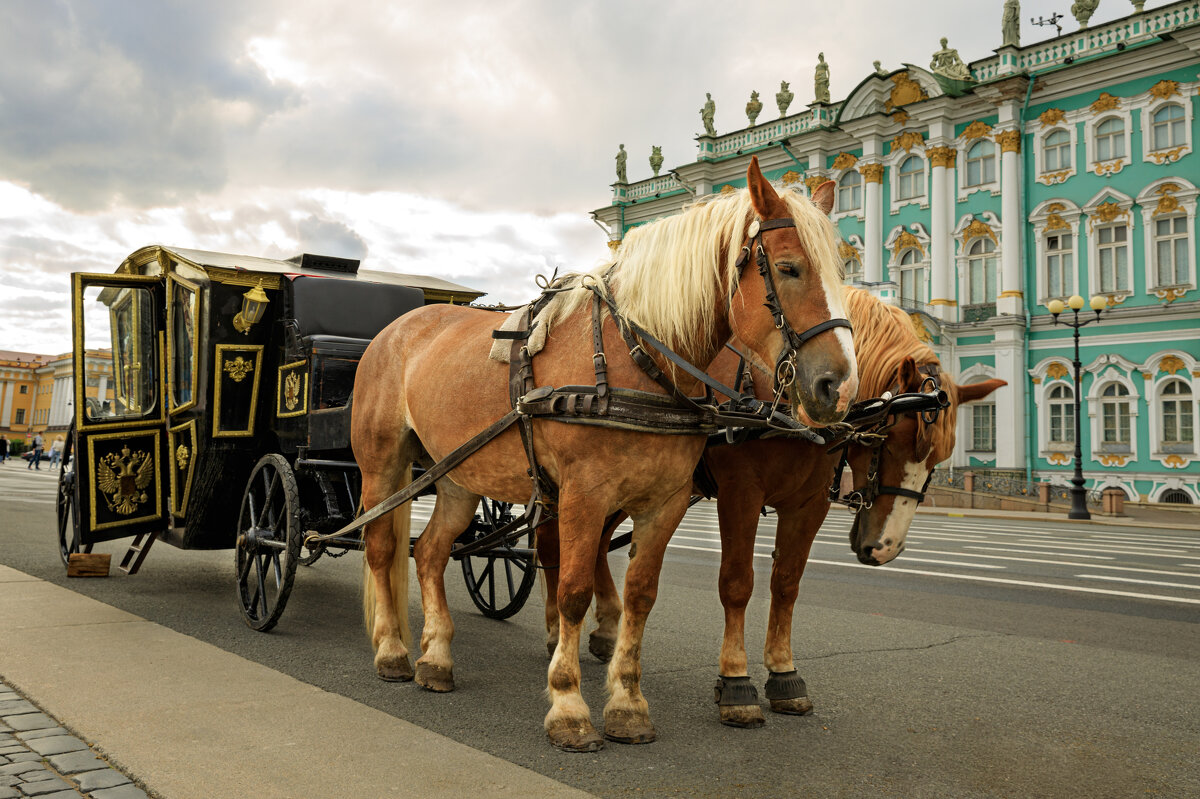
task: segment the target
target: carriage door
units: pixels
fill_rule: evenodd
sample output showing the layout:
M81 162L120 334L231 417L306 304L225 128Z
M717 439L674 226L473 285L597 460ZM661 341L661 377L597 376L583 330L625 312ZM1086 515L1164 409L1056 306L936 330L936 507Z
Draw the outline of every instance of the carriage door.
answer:
M80 541L84 545L165 529L167 523L166 413L163 386L164 293L163 278L153 276L76 274L72 275L75 407L75 493Z

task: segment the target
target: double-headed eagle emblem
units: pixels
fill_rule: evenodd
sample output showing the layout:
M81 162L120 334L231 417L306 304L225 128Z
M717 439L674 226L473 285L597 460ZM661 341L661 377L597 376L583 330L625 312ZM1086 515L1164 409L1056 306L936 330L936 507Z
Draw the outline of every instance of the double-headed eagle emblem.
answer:
M153 477L153 456L143 451L132 452L128 447L123 447L120 455L110 452L97 462L97 485L103 494L109 510L122 515L129 515L135 512L141 503L146 502L148 498L145 492Z

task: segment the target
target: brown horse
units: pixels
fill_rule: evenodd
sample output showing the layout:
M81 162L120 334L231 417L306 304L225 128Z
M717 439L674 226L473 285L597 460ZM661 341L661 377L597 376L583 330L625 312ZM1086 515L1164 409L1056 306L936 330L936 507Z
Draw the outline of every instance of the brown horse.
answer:
M722 546L719 592L725 611L725 630L719 660L720 719L731 726L757 726L765 723L755 687L749 684L744 638L745 610L753 588L754 545L761 507L773 507L778 515L770 589L772 596L764 655L769 674L765 692L775 713L802 714L812 711L803 680L796 674L791 645L792 613L812 543L831 506L829 491L841 450L796 439L766 438L737 444L712 446L704 452L703 463L717 488L718 514ZM931 348L918 339L906 314L858 289L845 288L845 301L854 329L861 395L869 397L918 391L935 383L947 392L951 404L928 422L918 414L899 414L879 438L850 441L847 454L857 496L867 498L856 515L851 534L851 546L863 563L880 566L899 555L931 470L954 451L957 406L985 397L1006 382L995 379L959 386L947 378ZM621 610L604 548L597 566L596 629L591 635L590 650L602 660L608 658ZM739 371L739 357L726 348L709 367L714 377L732 386ZM758 397L769 397L767 373L760 367L754 370L752 383ZM550 601L547 605L548 648L555 646L557 629ZM547 558L554 557L550 537L542 537L538 550ZM610 535L617 519L610 519L605 531ZM544 572L552 586L553 570Z
M629 232L614 262L567 283L577 288L557 294L543 318L549 326L544 348L534 361L535 380L542 386L582 385L594 380L592 286L607 294L618 312L703 369L735 333L762 362L786 364L797 334L844 315L834 229L827 217L833 198L832 183L819 188L811 202L792 192L776 193L753 160L747 176L748 187ZM579 634L590 601L604 518L622 511L634 520L634 553L626 577L622 620L609 670L604 735L628 743L653 741L655 733L640 686L640 646L668 539L687 509L693 470L703 451L704 435L660 435L617 428L539 420L533 423L532 444L539 465L556 489L560 555L556 596L562 640L549 666L546 730L553 745L576 751L594 751L602 745L580 691ZM510 411L509 368L488 358L493 332L505 318L487 310L430 305L401 317L375 338L360 362L355 383L351 438L363 480L362 505L369 509L410 481L411 463L437 461ZM444 591L444 573L455 539L470 524L481 496L516 502L528 501L531 490L528 460L518 432L509 427L437 482L435 510L413 550L425 619L414 679L430 691L452 691L451 620ZM408 509L404 507L365 526L364 610L375 649L375 670L386 680L413 679L408 637L402 628L407 612ZM799 419L831 424L844 416L858 389L850 331L835 327L808 339L794 359L795 379L787 393ZM636 366L611 315L606 313L601 327L610 385L659 394L667 392ZM695 394L699 384L655 354L655 360L685 394ZM761 277L744 267L741 250L760 255ZM774 293L781 325L764 306Z

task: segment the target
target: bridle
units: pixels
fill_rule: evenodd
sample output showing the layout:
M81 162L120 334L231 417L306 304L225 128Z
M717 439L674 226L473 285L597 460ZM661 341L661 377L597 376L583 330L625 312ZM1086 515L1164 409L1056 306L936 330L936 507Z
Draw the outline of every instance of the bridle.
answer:
M749 225L747 242L735 266L740 273L753 255L765 285L766 306L772 315L776 327L783 334L784 344L774 368L774 389L776 397L781 396L784 390L795 382L797 372L796 359L800 348L808 341L823 332L839 327L854 330L847 318L831 318L798 333L791 326L784 315L776 290L770 266L762 240L764 231L795 227L794 219L786 217L762 221L755 220Z
M938 364L925 364L918 367L918 373L925 376L917 392L898 394L888 392L881 398L858 403L852 408L843 424L849 426L844 439L828 451L842 451L834 470L833 481L829 490L829 500L847 505L857 513L871 508L879 496L888 495L912 498L919 504L923 502L932 477L932 469L919 492L904 487L881 484L879 470L882 451L888 432L897 422L899 416L906 413L916 414L920 424L931 425L936 423L941 410L949 406L949 395L940 385ZM848 462L849 447L853 444L860 444L872 450L864 488L840 495L840 485L843 472Z

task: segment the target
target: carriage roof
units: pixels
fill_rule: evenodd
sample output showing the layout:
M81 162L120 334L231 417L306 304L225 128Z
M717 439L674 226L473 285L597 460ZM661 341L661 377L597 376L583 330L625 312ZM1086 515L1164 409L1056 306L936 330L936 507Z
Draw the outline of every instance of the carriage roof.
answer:
M454 302L461 304L469 303L486 293L438 277L359 269L359 260L309 254L300 255L284 260L160 245L149 245L134 252L124 260L117 272L138 273L147 262L171 258L209 272L227 272L287 276L309 276L341 279L365 283L405 286L420 289L428 301Z

